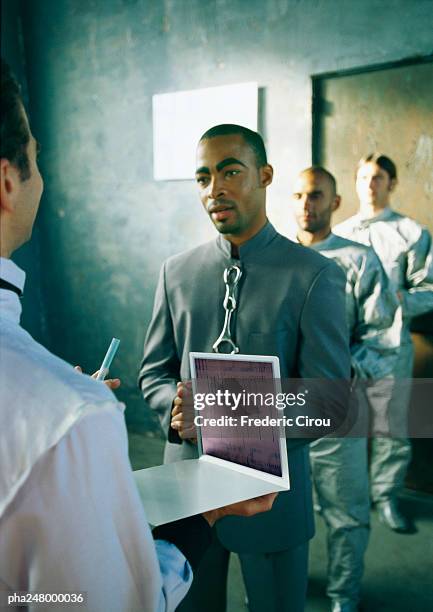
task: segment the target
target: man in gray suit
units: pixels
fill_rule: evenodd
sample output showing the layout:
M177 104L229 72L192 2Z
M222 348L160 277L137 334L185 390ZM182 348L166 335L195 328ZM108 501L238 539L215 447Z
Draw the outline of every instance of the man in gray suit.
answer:
M227 124L213 127L203 135L198 145L196 179L201 202L219 233L215 240L170 258L163 264L156 293L153 315L148 329L139 381L145 399L159 415L164 430L170 432L165 453L166 462L197 456L196 445L184 439L170 425L171 410L179 411L186 400L186 387L177 383L190 379L189 351L210 352L220 336L227 310L231 310L231 326L225 335L225 348L245 354L266 354L279 356L282 377L345 380L350 376L350 358L345 317L345 278L335 263L277 233L266 217L266 188L272 183L273 169L267 162L263 140L257 133L240 126ZM179 609L185 611L226 610L225 588L230 550L239 553L251 611L299 612L304 609L307 578L308 542L314 533L309 466L306 440L288 439L288 449L291 491L279 495L269 516L222 520L217 528L214 543L196 576L195 586ZM323 412L330 411L336 420L345 417L347 396L323 390ZM233 300L224 300L228 275L223 272L232 266L242 271Z

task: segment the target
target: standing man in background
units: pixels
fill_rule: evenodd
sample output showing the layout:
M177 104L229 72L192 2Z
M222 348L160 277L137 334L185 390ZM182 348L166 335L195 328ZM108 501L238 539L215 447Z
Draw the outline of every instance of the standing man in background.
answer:
M316 166L303 170L296 180L293 195L294 212L299 229L297 236L298 242L315 250L336 262L346 275L346 313L349 328L352 372L356 379L364 380L384 377L392 372L397 354L401 328L401 313L397 311L397 298L389 291L385 273L373 249L335 235L331 231L332 214L339 208L341 199L337 192L336 181L332 174L322 167ZM325 437L310 444L310 453L313 481L321 513L327 526L328 572L327 594L331 599L331 612L356 612L358 607L364 557L369 535L369 501L366 427L357 434L350 431L348 437ZM360 421L366 426L368 418L368 407L362 386L356 387Z
M433 310L433 253L431 236L428 231L415 221L390 209L391 195L397 186L397 170L393 161L387 156L374 152L359 161L356 174L356 189L360 204L359 213L333 228L335 233L374 248L387 274L391 288L397 292L402 308L403 323L399 356L393 371L395 378L405 380L391 385L388 381L373 386L369 391L374 416L375 436L372 440L371 469L371 490L372 500L376 505L381 521L391 529L400 532L410 531L409 523L397 506L397 496L403 485L411 454L411 446L407 436L407 420L411 389L410 380L413 374L413 347L410 332L410 322L413 317Z
M197 446L181 438L169 424L174 403L180 411L186 398L186 387L177 390L178 381L190 380L189 351L211 352L221 334L225 312L232 310L232 324L218 350L222 352L238 351L248 355L275 355L279 357L282 378L296 377L347 380L351 374L344 300L345 278L336 264L278 234L266 217L266 189L272 183L273 169L268 163L263 140L259 134L241 126L228 124L213 127L201 137L197 151L196 181L201 202L219 234L217 239L169 259L163 264L156 293L153 315L148 329L140 375L140 383L145 400L159 413L163 428L169 435L165 453L165 462L197 457ZM307 440L289 439L288 456L291 490L279 495L266 519L225 520L218 526L214 542L199 571L193 589L179 610L221 612L226 609L226 584L230 550L239 553L251 612L303 612L305 603L308 559L308 542L314 533ZM327 395L323 388L322 408L333 411L332 419L346 416L347 397L343 392ZM236 287L230 281L228 270L237 270ZM233 290L229 300L223 297Z

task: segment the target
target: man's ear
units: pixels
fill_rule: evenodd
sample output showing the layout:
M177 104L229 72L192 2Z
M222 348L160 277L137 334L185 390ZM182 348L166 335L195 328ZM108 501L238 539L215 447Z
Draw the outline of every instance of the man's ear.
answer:
M273 168L270 164L266 164L259 169L260 182L260 186L264 188L265 188L271 184L273 179Z
M336 195L333 202L332 207L332 212L334 212L340 207L341 201L341 197L340 195Z
M9 212L13 212L15 205L15 198L20 183L19 170L7 159L3 157L0 161L0 207L2 211Z
M398 183L397 178L394 178L390 180L389 189L390 192L394 191Z

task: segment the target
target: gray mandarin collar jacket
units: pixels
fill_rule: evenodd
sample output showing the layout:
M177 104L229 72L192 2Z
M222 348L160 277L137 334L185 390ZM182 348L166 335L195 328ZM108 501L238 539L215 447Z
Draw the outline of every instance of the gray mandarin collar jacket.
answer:
M294 377L344 379L350 376L350 357L345 312L345 277L337 265L314 251L297 244L277 233L269 222L261 231L241 247L239 260L232 260L230 243L220 235L214 240L168 259L162 267L156 292L153 315L148 329L139 379L144 398L159 415L164 431L168 430L172 403L178 380L190 380L189 351L212 352L212 345L221 333L224 317L223 301L225 292L223 272L233 262L240 264L243 273L240 281L233 328L236 342L243 354L275 355L279 357L282 378ZM271 513L250 518L230 517L219 522L218 531L223 544L233 551L264 551L283 550L305 541L314 534L308 456L305 446L289 449L290 492L279 495ZM194 456L196 451L191 444L173 445L168 443L166 458L171 461ZM338 410L345 412L344 398L337 398Z

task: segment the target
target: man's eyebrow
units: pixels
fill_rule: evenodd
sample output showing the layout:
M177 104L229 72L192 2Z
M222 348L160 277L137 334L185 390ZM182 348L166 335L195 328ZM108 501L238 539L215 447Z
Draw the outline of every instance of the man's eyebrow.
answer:
M323 193L323 191L318 189L308 192L298 191L294 191L293 194L295 196L301 196L304 194L308 196L313 196L322 195Z
M246 168L247 168L246 164L240 160L236 159L238 158L228 157L230 158L226 158L220 162L216 165L216 170L218 171L222 170L226 166L235 164L240 165ZM210 171L208 167L202 166L204 167L201 167L196 170L196 174L210 174Z
M216 167L217 171L221 170L225 167L229 165L235 164L240 165L246 168L246 164L239 160L235 158L231 157L227 158L226 158L217 164Z

